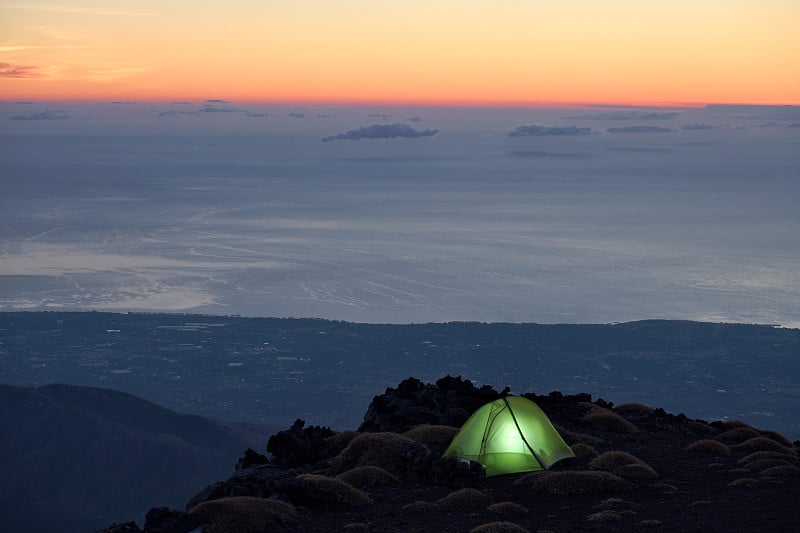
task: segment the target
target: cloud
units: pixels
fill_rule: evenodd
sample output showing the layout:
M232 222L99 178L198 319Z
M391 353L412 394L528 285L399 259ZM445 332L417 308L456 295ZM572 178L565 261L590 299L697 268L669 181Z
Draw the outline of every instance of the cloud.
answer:
M62 120L72 118L65 111L57 110L45 110L40 112L23 115L13 115L9 117L12 120L20 121L39 120Z
M663 133L675 131L671 128L665 127L638 125L636 126L632 126L616 127L607 129L607 133Z
M40 77L36 67L32 66L7 63L0 63L0 77L19 78L27 78L27 79Z
M536 150L515 150L510 152L510 156L521 158L532 158L558 160L583 160L593 158L590 154L586 153L570 152L555 152Z
M307 115L303 112L289 112L287 116L299 119L305 118L306 116Z
M392 117L390 116L392 115L381 113L373 113L368 115L368 117L377 119L382 120L387 120Z
M124 105L134 104L137 102L133 101L112 101L111 104Z
M16 101L15 104L26 105L35 105L35 102L31 101Z
M191 105L192 103L193 102L185 101L173 101L172 104L179 105Z
M681 126L680 129L685 130L708 130L717 129L717 126L706 124L698 123L700 124L689 124Z
M204 102L211 104L228 104L232 103L232 102L220 99L208 99Z
M681 114L680 112L652 111L645 111L631 110L623 111L616 111L569 117L570 118L584 120L665 120L673 118Z
M414 116L407 119L410 122L421 122L422 120L422 118L418 116Z
M529 125L522 125L517 127L512 131L508 133L508 136L513 137L538 136L569 136L590 135L596 133L594 130L588 127L580 127L572 125L556 126L550 126L538 124L533 124Z
M269 113L265 112L245 112L245 116L251 118L265 118L271 116Z
M197 112L206 113L231 113L240 112L241 110L236 108L228 107L219 107L211 105L205 105Z
M321 113L323 114L317 114L316 116L319 118L333 118L336 116L332 114Z
M793 128L800 128L800 123L792 123L791 125L790 123L788 127Z
M326 142L337 140L346 140L375 139L387 139L399 137L404 138L416 138L433 136L440 132L438 129L432 129L418 130L406 124L397 123L392 125L376 124L345 132L332 136L323 137L321 141Z

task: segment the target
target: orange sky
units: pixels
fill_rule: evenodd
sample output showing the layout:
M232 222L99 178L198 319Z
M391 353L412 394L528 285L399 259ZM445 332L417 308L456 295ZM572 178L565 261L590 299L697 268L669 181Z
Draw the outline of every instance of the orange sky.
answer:
M201 0L0 0L0 100L41 99L160 100L220 98L239 100L346 103L355 102L466 104L586 103L655 104L706 102L800 104L800 2L793 0L728 0L651 2L640 0L576 0L560 2L529 0L406 0L400 3L357 0L297 0L291 3L239 0L224 3Z

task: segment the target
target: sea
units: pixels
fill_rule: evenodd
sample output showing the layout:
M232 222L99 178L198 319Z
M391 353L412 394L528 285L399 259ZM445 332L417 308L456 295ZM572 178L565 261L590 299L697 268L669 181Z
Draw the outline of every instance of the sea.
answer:
M524 108L282 105L210 99L186 102L9 102L0 103L0 310L73 310L148 311L252 316L311 317L371 323L482 322L607 323L656 318L800 326L800 107L727 105L657 107L584 106Z

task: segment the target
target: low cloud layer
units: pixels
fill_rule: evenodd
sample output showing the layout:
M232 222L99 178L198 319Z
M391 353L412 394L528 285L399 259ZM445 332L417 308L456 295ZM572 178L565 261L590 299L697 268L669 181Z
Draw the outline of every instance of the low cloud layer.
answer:
M508 136L513 137L540 136L571 136L590 135L596 133L592 128L586 127L580 127L573 125L551 126L536 124L530 125L521 125L517 127L512 131L508 133Z
M350 140L354 141L364 139L387 139L400 137L401 138L417 138L434 136L440 131L437 129L432 129L418 130L408 125L399 123L388 125L376 124L322 138L322 142L329 142L335 140Z
M636 126L632 126L616 127L607 129L607 133L665 133L675 131L671 128L665 127L650 126L642 125L638 125Z
M7 63L0 63L0 77L21 78L35 78L39 77L35 67L31 66Z
M717 127L709 124L689 124L679 127L683 130L708 130L717 129Z
M40 112L21 115L13 115L9 117L11 120L20 121L45 120L63 120L71 118L65 111L57 110L45 110Z
M229 104L233 102L231 102L226 100L218 99L208 99L204 101L209 104Z
M288 113L288 116L294 118L301 119L306 117L306 114L303 112L292 112Z
M584 120L665 120L673 118L682 114L678 112L652 111L626 110L627 111L616 111L577 116L570 117L570 118Z

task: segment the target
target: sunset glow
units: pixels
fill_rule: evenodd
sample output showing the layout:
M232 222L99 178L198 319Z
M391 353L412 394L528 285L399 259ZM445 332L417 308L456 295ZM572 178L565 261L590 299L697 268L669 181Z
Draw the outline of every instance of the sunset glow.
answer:
M236 0L231 2L131 0L2 0L0 8L0 99L126 99L159 100L219 97L240 100L298 102L364 102L454 104L611 103L615 104L710 103L800 104L800 3L787 0L703 1L677 0L667 3L616 0L608 2L574 1L561 5L540 1L426 1L386 2L305 0L291 3Z

